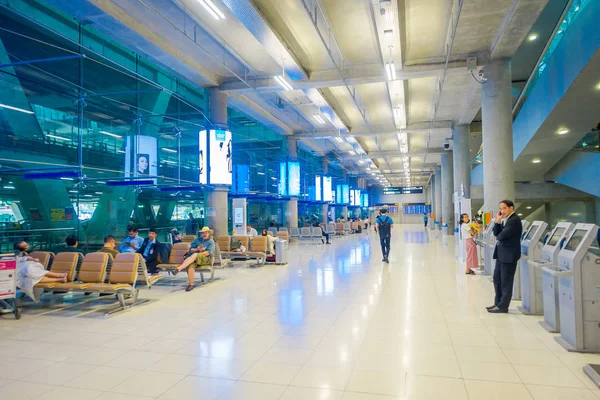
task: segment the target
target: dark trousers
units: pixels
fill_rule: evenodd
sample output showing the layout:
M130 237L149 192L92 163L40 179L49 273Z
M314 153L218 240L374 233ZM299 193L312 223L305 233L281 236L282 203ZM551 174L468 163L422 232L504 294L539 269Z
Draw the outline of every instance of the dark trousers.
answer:
M153 274L157 273L158 271L157 267L158 263L158 261L157 259L153 259L155 260L146 261L146 265L147 267L148 273Z
M330 235L328 233L322 232L322 237L325 237L327 243L329 243L330 237ZM323 242L323 239L322 240Z
M390 238L389 236L387 237L380 236L380 240L382 251L382 253L384 258L388 258L389 253L390 249Z
M512 297L514 279L517 267L517 264L510 264L502 263L496 259L496 264L493 277L495 292L495 300L494 304L499 308L503 310L508 310Z

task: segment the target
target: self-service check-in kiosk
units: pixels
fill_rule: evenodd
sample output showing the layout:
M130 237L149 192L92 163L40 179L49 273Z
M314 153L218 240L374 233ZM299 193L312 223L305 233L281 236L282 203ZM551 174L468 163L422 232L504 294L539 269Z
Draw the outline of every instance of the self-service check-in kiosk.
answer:
M560 330L561 336L556 338L557 342L570 351L591 352L600 351L600 293L597 289L600 283L600 251L591 251L591 245L595 239L598 228L595 224L577 224L558 254L558 267L570 273L558 276Z
M558 258L558 254L562 247L563 243L572 231L574 225L569 222L559 222L551 232L547 241L542 250L541 261L529 261L541 269L542 279L542 297L544 320L539 322L541 326L550 332L560 332L559 306L558 277L562 274L569 274L569 271L564 271L557 266ZM539 298L536 297L536 303ZM538 284L536 279L536 285ZM536 287L536 293L538 288Z
M512 299L517 300L521 300L521 281L520 270L521 268L519 262L517 265L513 286L513 295ZM527 220L522 220L522 231L526 233L530 224ZM523 234L522 239L522 241L525 236L527 235Z
M493 275L493 270L495 261L493 259L493 255L496 244L496 239L493 233L493 226L495 225L495 221L493 219L489 224L487 228L483 233L483 239L482 237L484 256L484 275Z
M542 314L542 308L541 271L536 271L532 260L539 260L541 256L542 246L541 238L547 227L547 223L542 221L534 221L525 235L521 243L520 276L520 287L522 303L518 308L523 314ZM536 281L539 280L539 301L536 297L538 293L536 289Z

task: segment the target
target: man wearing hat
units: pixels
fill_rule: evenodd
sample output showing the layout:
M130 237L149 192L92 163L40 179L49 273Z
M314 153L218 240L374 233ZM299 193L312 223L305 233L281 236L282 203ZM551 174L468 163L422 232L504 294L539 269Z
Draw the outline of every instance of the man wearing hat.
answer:
M210 228L205 226L200 231L200 237L197 238L191 243L190 250L191 255L185 259L185 261L177 268L176 273L177 273L187 268L188 278L189 284L185 291L190 291L194 289L195 265L202 266L210 264L210 259L213 254L215 246L214 242L211 238L211 232Z

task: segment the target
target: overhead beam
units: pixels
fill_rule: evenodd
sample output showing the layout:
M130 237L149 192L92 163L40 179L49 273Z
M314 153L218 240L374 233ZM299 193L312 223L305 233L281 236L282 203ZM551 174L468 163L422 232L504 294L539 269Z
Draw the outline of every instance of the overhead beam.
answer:
M387 82L387 78L381 64L364 64L347 68L342 70L346 83L352 86L366 84ZM294 89L315 89L341 86L345 84L336 68L326 70L314 71L309 74L309 79L296 80L290 83ZM263 77L261 78L249 79L245 80L252 88L242 82L236 81L225 82L220 85L220 91L242 93L252 91L279 91L284 90L273 77ZM407 80L440 76L444 70L444 63L432 63L430 64L406 65L401 71L397 71L397 80ZM447 75L457 75L469 73L466 67L466 61L455 61L449 63Z
M442 154L445 150L441 148L434 148L430 149L426 152L401 153L400 151L378 151L368 152L367 154L352 156L346 156L339 158L344 161L366 159L377 159L381 158L386 159L390 157L424 157L425 155Z
M347 133L341 133L336 130L322 130L311 132L297 132L292 135L299 139L329 139L337 137L346 138L385 136L396 135L399 133L412 133L429 132L433 135L438 134L443 135L447 135L451 134L452 121L437 121L431 128L429 122L422 122L411 124L405 129L395 129L394 125L378 126L375 125L373 131L369 131L357 129Z

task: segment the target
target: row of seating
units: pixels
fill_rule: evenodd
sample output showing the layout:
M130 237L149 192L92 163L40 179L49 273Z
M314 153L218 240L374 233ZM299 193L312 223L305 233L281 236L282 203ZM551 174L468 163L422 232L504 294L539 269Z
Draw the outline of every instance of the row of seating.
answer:
M32 252L30 255L44 261L52 259L50 266L51 272L67 274L67 283L56 282L39 283L33 288L45 290L47 292L79 292L105 294L115 294L120 304L120 308L109 313L139 304L138 298L139 290L136 286L141 268L146 269L143 259L139 253L120 253L113 259L111 255L106 253L89 253L84 257L79 253L60 253L54 256L50 254L41 254L41 252ZM162 278L158 276L151 279L153 283ZM43 259L38 257L43 255Z
M235 236L218 236L216 239L216 244L221 250L221 254L225 257L231 260L256 260L258 265L262 265L266 262L268 246L268 238L265 236L259 236L251 238L249 236L241 235L237 235ZM238 241L248 250L244 252L231 251L231 245L234 241ZM281 231L280 233L284 234L287 239L287 232Z
M182 264L190 250L190 243L186 242L174 244L170 250L168 262L164 263L159 260L160 263L157 266L158 269L165 271L171 274L174 274L176 269ZM204 277L204 273L210 273L210 277L207 281L212 281L214 278L214 262L216 253L220 251L216 245L215 253L210 257L209 264L205 265L200 265L192 264L192 266L196 271L200 273L201 282L203 283L207 282Z

